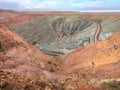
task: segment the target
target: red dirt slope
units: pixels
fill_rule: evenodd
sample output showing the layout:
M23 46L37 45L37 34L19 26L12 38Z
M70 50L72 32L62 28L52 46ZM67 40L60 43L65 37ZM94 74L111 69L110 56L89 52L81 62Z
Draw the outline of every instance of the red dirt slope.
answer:
M16 34L10 31L6 26L2 25L0 25L0 69L8 71L22 75L22 74L28 76L36 76L44 74L42 72L42 68L44 68L44 61L47 60L51 59L52 57L46 55L41 53L39 50L31 45L29 45L26 41L21 38Z
M14 23L14 25L23 23L28 22L29 22L29 20L33 17L44 17L44 14L37 14L24 12L20 12L8 10L1 10L0 8L0 23L9 25L13 25Z
M112 36L106 40L102 41L98 41L98 42L87 46L82 48L79 48L74 51L70 54L68 56L66 59L67 62L64 67L66 71L73 71L77 70L81 72L82 73L87 74L85 75L91 78L103 79L108 78L120 78L120 41L119 34L120 36L120 31L117 32Z

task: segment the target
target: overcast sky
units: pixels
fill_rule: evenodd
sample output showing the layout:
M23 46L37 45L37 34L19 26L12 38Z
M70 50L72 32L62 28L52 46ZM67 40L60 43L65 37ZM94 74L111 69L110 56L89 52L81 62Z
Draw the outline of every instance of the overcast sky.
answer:
M120 0L0 0L0 9L6 9L21 10L33 10L48 11L61 11L59 10L64 11L119 11L120 13Z

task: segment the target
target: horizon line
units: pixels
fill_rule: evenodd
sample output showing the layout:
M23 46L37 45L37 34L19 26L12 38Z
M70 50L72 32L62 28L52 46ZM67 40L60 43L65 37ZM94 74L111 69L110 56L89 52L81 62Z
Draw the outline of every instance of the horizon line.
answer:
M0 7L0 10L8 10L12 11L25 12L74 12L78 13L83 12L87 13L88 11L88 13L91 12L89 13L95 12L99 12L97 13L102 12L109 12L107 13L112 12L110 13L115 12L117 13L118 12L119 14L120 10L51 10L53 9L49 10L39 10L41 9L37 10L36 9L32 10L21 10L7 9L1 9Z

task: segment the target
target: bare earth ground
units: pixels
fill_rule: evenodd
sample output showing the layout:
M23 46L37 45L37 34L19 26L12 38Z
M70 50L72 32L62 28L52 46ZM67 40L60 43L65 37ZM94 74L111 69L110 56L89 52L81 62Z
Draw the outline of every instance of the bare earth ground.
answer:
M3 24L0 24L0 89L3 90L120 90L119 84L120 78L120 58L119 54L120 50L120 42L119 37L120 33L119 24L119 14L115 13L112 18L104 20L101 24L103 26L101 30L103 35L107 35L106 32L109 32L108 27L110 26L105 26L103 25L109 23L108 21L114 22L111 20L116 20L116 27L111 29L111 32L114 28L116 33L112 35L108 38L107 39L98 41L99 38L97 39L97 34L99 34L99 29L95 36L96 38L96 39L95 43L92 43L84 47L79 47L75 49L71 52L64 55L57 56L53 56L45 54L44 54L37 48L30 44L24 39L20 37L18 31L17 34L10 29L10 25L18 25L24 24L30 20L34 17L35 18L46 18L46 14L44 13L29 13L24 12L20 13L21 12L7 11L0 11L1 15L0 22ZM92 14L86 14L85 18L86 17L89 16L96 19L96 18L100 17L101 18L105 18L108 14L94 14L92 17ZM60 15L70 15L69 13L65 14L66 13L61 13L55 12L53 13L48 13L51 15L55 16L59 14ZM44 36L49 33L44 34L42 31L43 35L41 40L50 41L50 40L43 37ZM33 32L31 31L33 30L29 31L23 29L23 30L24 31L20 33L26 34L26 32ZM39 35L37 37L31 36L32 40L34 41ZM29 37L25 38L31 43ZM77 14L71 13L74 15L79 16L79 14ZM60 37L59 40L61 40L65 38ZM110 82L108 81L113 81L114 79L116 82ZM68 36L64 39L69 38L69 36ZM112 14L109 14L109 16L112 16ZM58 38L56 35L54 38ZM106 84L102 82L106 82L108 84ZM18 30L19 32L19 29L15 29ZM58 35L60 34L59 32Z

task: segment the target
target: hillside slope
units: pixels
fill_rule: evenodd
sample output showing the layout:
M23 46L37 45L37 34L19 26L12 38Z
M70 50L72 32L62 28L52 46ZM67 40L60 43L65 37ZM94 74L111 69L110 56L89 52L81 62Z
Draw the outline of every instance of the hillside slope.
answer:
M54 90L58 90L63 87L60 86L62 84L58 84L60 85L58 86L54 85L48 78L49 74L51 74L52 70L50 73L49 67L50 67L48 63L49 60L53 60L55 59L51 56L46 55L42 53L36 48L28 43L18 35L10 30L6 25L0 24L0 89L3 90L40 90L49 90L47 89ZM58 68L59 65L55 67ZM46 72L48 73L45 73Z
M66 73L71 73L75 74L75 72L80 75L84 75L87 79L88 82L92 82L93 79L96 83L101 81L105 79L109 81L110 79L114 79L119 80L120 76L120 38L119 40L120 31L119 31L117 32L109 38L107 40L99 41L95 43L89 45L85 47L79 48L78 48L68 55L65 59L64 69Z
M53 72L58 71L60 67L57 67L62 63L59 63L59 59L58 57L54 57L43 54L36 48L31 45L28 44L25 40L21 38L16 34L11 31L7 26L0 24L0 89L5 90L44 90L66 90L72 88L76 89L97 90L99 90L90 85L82 84L78 87L72 83L68 84L64 84L59 81L58 83L55 78L59 78L61 74L56 72L56 73ZM71 85L72 85L72 87L68 87ZM49 69L52 68L54 69Z
M0 35L0 89L5 88L2 90L8 90L8 88L14 89L14 85L17 90L21 89L30 90L72 90L120 90L120 48L120 42L119 38L120 32L120 17L119 13L109 14L104 13L100 14L90 14L68 13L64 13L57 12L59 13L52 12L46 13L34 12L25 12L7 11L2 10L0 13L1 14L0 19ZM108 82L111 80L115 80L115 82L110 83L109 87L103 88L102 86L103 82ZM8 86L4 88L5 82L8 82ZM39 48L36 48L29 43L37 46ZM21 35L24 39L20 38ZM47 53L46 55L42 52Z
M0 68L4 70L9 71L16 73L22 74L28 76L35 76L44 74L42 72L42 64L46 61L44 60L52 59L52 57L41 53L39 50L31 45L28 44L25 40L21 38L16 34L11 31L4 25L0 25L0 63L1 61L0 66Z

